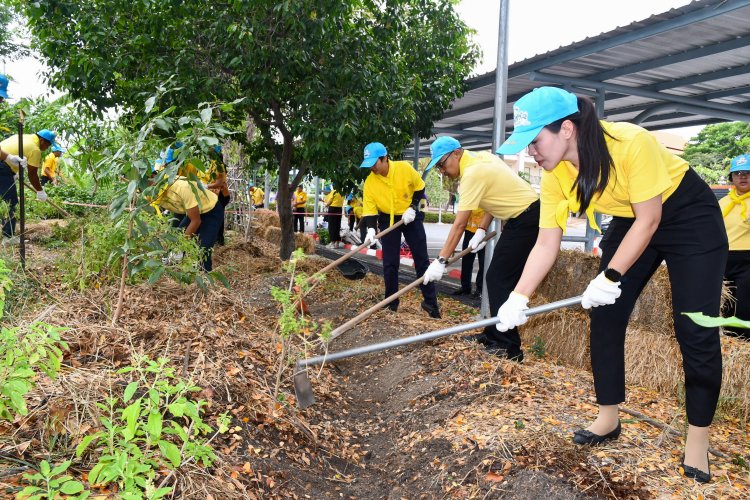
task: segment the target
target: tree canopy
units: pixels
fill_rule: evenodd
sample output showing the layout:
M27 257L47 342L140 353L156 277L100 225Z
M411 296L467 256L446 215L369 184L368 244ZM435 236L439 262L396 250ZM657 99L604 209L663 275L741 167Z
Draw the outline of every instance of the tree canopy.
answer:
M49 83L100 109L113 106L135 109L171 74L182 91L171 94L172 104L180 108L194 108L200 103L244 97L242 111L254 121L259 133L254 149L279 168L279 207L284 233L281 254L286 259L292 252L291 214L287 214L289 190L310 174L332 179L339 190L347 190L362 178L357 165L365 143L378 139L396 154L417 134L427 136L434 121L462 91L462 85L479 55L468 27L458 18L451 0L394 0L385 2L370 0L256 0L252 2L193 0L166 2L155 0L93 0L87 3L70 0L43 0L17 3L28 17L35 46L47 61ZM292 168L298 172L294 179L288 177Z
M750 123L740 122L730 122L708 125L701 130L694 139L692 139L685 149L683 157L694 167L702 167L724 172L728 166L729 162L733 157L750 152Z

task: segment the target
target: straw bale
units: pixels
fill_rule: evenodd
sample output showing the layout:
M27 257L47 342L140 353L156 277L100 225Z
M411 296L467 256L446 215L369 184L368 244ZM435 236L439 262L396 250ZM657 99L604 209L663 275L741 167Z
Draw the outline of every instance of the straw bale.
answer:
M255 223L259 224L262 227L280 227L280 221L278 213L274 211L265 209L258 209L253 212L253 218L255 219Z
M315 241L309 236L299 233L294 233L295 243L295 248L302 248L306 254L314 254L316 250ZM281 229L278 227L270 226L265 229L264 235L264 239L271 243L278 245L281 243Z
M679 398L684 386L684 376L680 351L673 333L669 335L635 324L631 321L626 334L625 351L626 382L630 385L641 386ZM520 330L523 343L530 347L539 337L543 343L548 357L566 365L590 371L589 328L588 314L580 309L567 309L532 317ZM747 383L750 378L750 343L733 337L722 336L723 368L723 378L720 405L722 412L747 421L750 417L750 387Z

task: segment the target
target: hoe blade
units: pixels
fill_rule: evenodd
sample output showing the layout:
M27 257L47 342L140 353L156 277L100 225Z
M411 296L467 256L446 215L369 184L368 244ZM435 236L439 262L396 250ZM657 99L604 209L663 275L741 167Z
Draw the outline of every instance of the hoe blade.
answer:
M298 406L303 409L315 404L315 398L307 372L307 368L296 363L293 378L293 383Z

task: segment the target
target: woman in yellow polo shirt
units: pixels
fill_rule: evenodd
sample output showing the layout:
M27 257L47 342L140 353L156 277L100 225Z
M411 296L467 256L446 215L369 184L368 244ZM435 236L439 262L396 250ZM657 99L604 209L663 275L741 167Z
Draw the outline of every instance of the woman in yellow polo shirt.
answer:
M189 237L196 233L200 247L204 249L204 256L201 267L207 272L212 271L212 249L217 240L219 230L224 219L224 206L219 202L216 194L200 186L195 181L191 181L179 175L158 197L158 206L175 214L184 216L178 227L185 229L185 236Z
M728 247L719 206L712 192L684 160L671 154L647 131L633 124L600 121L591 101L558 88L540 87L514 103L514 133L499 149L498 154L515 154L525 147L543 169L539 236L514 291L498 311L498 330L515 327L525 322L528 300L553 265L559 250L569 212L584 212L593 226L594 211L614 216L600 246L603 252L599 275L590 282L583 295L582 306L591 310L591 359L599 416L588 428L574 432L574 443L594 445L619 437L621 430L617 406L625 399L624 343L628 320L638 296L662 261L666 261L672 292L676 337L683 355L688 427L682 466L683 475L704 483L711 479L708 461L709 431L721 388L722 362L718 328L696 326L683 312L698 312L718 317L723 274Z
M728 195L719 200L729 242L729 255L724 275L726 281L734 297L734 301L728 301L722 313L726 316L735 316L741 319L750 320L750 209L750 154L744 154L732 159L729 174L729 178L733 185ZM746 340L750 340L750 330L734 327L730 328L724 327L725 332L733 334Z

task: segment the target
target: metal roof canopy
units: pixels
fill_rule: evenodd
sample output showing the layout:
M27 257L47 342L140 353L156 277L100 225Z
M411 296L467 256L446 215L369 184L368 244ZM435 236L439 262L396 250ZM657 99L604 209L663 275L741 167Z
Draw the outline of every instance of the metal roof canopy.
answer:
M603 119L636 123L650 130L667 129L729 121L750 121L750 0L696 0L687 5L511 65L508 69L506 113L508 128L512 128L512 103L536 87L554 85L594 100ZM460 140L465 149L484 150L492 148L496 71L467 80L467 90L433 126L433 136L417 143L419 156L429 156L429 146L440 135L450 135ZM414 143L403 152L405 158L414 158Z

